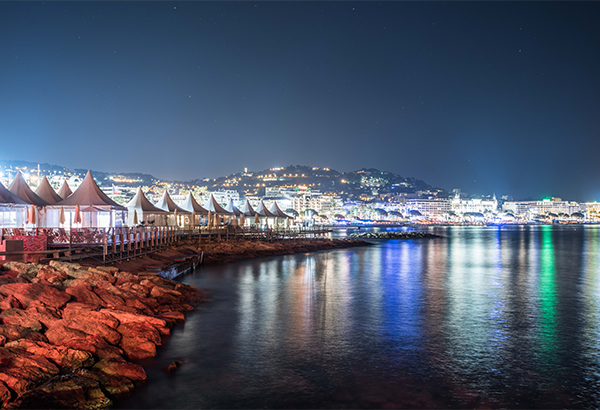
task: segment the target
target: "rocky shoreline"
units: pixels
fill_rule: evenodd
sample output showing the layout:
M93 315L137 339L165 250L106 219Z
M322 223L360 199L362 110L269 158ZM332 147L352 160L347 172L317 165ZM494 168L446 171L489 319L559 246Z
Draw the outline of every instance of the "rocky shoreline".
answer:
M195 309L192 304L202 301L203 294L198 289L159 277L153 272L140 272L135 274L112 267L84 267L79 264L51 261L49 265L15 262L7 262L1 267L0 278L0 406L7 408L72 408L97 409L110 407L113 399L129 393L136 384L146 381L145 369L131 361L155 356L163 336L170 334L170 329L176 322L185 320L183 312Z
M347 236L350 238L373 239L410 239L433 238L441 238L441 236L429 233L423 232L407 231L409 232L388 231L383 232L358 232L352 233Z
M204 293L194 287L178 283L160 276L175 277L199 263L225 263L232 260L370 245L362 240L305 239L279 242L249 241L228 241L201 243L183 242L176 248L131 259L115 266L97 266L91 261L72 263L52 261L47 265L6 261L0 268L0 408L54 408L103 409L111 405L113 399L129 394L136 385L147 380L144 369L132 361L156 356L156 349L175 323L186 320L183 313L194 309L194 304L203 301ZM173 363L166 370L175 371L181 363Z

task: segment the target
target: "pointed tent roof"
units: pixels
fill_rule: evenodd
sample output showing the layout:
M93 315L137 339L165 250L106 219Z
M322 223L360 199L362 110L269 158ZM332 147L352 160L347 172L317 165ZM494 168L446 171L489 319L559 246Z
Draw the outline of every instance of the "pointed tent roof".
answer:
M233 213L225 209L218 204L212 193L211 193L204 206L204 208L210 211L214 214L221 215L233 215Z
M0 184L0 204L9 204L28 205L28 203L24 201L10 191L1 183Z
M63 184L58 193L58 194L62 199L66 199L68 197L72 194L72 192L69 186L66 181L63 181Z
M163 214L167 212L162 209L158 208L149 201L143 192L141 188L139 188L132 200L125 205L129 209L133 209L148 213Z
M224 209L235 214L237 216L241 215L242 213L238 208L233 205L233 199L231 198L230 197L228 203L224 208Z
M269 211L278 217L288 218L292 218L291 217L281 210L276 201L274 201L272 205L269 209Z
M256 214L256 212L250 204L248 199L246 199L246 202L239 208L242 213L246 216L250 217L254 217Z
M63 200L63 198L59 196L50 184L46 176L43 177L39 186L35 192L38 196L50 204L55 204Z
M181 208L173 201L168 193L168 190L165 189L165 191L161 199L157 202L155 206L165 211L170 212L174 212L176 211L180 213L189 213L189 212Z
M118 204L108 197L98 186L94 180L90 171L88 171L84 179L78 188L67 198L56 204L60 206L72 206L76 205L85 206L98 206L105 207L109 206L113 209L126 210L126 208Z
M265 205L263 200L261 200L259 204L255 209L256 213L263 217L276 217L279 215L276 215L269 211Z
M21 171L19 170L16 175L15 178L10 185L8 189L14 194L27 203L32 204L38 206L45 206L50 204L33 192L26 182L22 175Z
M207 215L209 211L204 208L199 204L198 203L192 195L190 191L187 197L179 206L183 209L189 212L195 212L199 214L206 215Z

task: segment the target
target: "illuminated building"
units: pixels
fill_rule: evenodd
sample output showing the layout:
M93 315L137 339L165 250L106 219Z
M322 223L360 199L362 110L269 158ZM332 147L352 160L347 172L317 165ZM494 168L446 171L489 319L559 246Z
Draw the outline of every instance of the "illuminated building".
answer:
M444 219L451 210L451 202L447 199L437 199L408 199L406 203L406 209L409 211L417 211L426 218L438 219Z

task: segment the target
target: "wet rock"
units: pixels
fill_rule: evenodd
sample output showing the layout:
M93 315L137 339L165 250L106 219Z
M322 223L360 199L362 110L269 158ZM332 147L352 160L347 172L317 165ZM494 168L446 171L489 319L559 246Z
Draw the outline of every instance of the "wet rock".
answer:
M169 311L160 313L160 317L167 319L172 319L178 321L185 321L185 317L182 312L174 311Z
M98 373L100 383L107 392L111 397L116 398L124 396L130 393L134 389L134 385L132 381L126 377L115 375L110 375L103 373Z
M179 303L183 300L183 296L180 292L166 288L157 285L151 288L150 296L159 299L159 298L172 303Z
M113 375L125 377L135 382L138 381L145 381L147 378L146 374L142 366L132 363L127 362L123 359L117 358L108 358L100 361L94 365L93 369L98 372L108 375Z
M167 366L164 370L168 372L172 372L174 371L182 365L183 363L182 361L176 360Z
M37 301L46 306L57 308L64 306L71 298L71 296L51 286L33 283L11 283L0 286L0 294L13 296L20 302L23 307L28 307L32 302Z
M151 308L142 302L138 299L127 299L126 302L126 306L133 307L137 309L140 313L147 315L154 315L156 312Z
M19 394L31 388L37 383L45 380L59 372L58 367L43 356L35 355L19 349L11 349L4 347L0 347L0 381L4 382L9 388Z
M23 395L15 402L15 406L19 408L37 408L50 409L61 408L66 409L70 408L75 409L104 409L109 407L113 402L105 395L100 386L100 382L79 372L78 374L68 374L55 376L39 387Z

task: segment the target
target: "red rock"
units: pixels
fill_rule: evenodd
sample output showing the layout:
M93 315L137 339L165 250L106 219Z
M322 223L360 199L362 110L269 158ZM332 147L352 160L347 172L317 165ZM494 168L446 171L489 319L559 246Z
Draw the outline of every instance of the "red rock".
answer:
M0 293L6 295L11 295L18 299L22 306L27 307L33 302L36 301L40 302L45 305L51 307L59 308L65 305L70 300L71 296L51 286L29 283L13 283L0 286Z
M115 283L116 281L115 274L110 272L105 272L107 271L103 270L93 267L91 267L87 269L89 272L101 275L102 276L110 283Z
M101 288L94 288L94 292L105 302L106 306L112 307L121 305L125 305L124 299L112 293L105 289Z
M36 318L29 315L22 309L8 309L0 313L0 318L4 324L8 324L17 325L27 328L31 329L38 332L42 330L42 326L40 322Z
M161 345L161 337L159 331L153 326L147 323L139 322L134 323L128 323L122 324L116 329L123 337L134 338L142 339L150 341L157 345Z
M32 354L23 350L17 349L12 349L4 347L0 347L0 361L2 364L2 371L9 371L14 375L20 372L28 375L25 379L36 380L47 377L49 375L53 375L59 373L59 368L43 356Z
M117 287L122 290L128 292L135 294L138 298L142 298L147 297L149 293L149 289L137 283L127 282L126 283L118 284Z
M12 341L20 339L27 339L37 341L42 341L46 342L47 338L44 335L29 328L18 325L8 324L0 325L0 335L5 337L7 341Z
M26 379L23 372L13 372L15 368L9 369L0 368L0 382L4 383L13 391L18 395L19 395L31 389L35 386L37 381L34 379Z
M89 283L93 286L99 286L103 283L110 283L114 282L114 278L111 277L109 278L103 274L86 270L74 270L74 271L67 273L70 277L75 279L84 280Z
M91 322L97 322L102 323L107 326L111 328L115 329L119 326L119 321L112 316L108 314L96 311L67 308L63 309L63 318L67 320L73 320L78 319Z
M140 301L151 308L154 309L158 308L160 306L156 299L147 297L148 298L139 298Z
M12 395L6 384L4 382L0 381L0 407L4 407L11 399Z
M77 338L66 340L61 344L64 346L73 349L86 351L91 353L100 359L103 359L115 357L121 358L123 351L115 346L109 345L103 338L96 336L87 336L84 338Z
M167 366L164 370L168 372L172 372L174 371L183 364L183 363L184 362L177 360Z
M179 303L183 300L183 296L180 292L162 287L157 285L151 289L150 296L157 298L161 298L167 301L175 303Z
M142 302L138 299L127 299L126 302L126 306L133 307L137 309L141 313L148 315L154 315L155 311L151 308Z
M1 335L0 336L0 346L3 346L6 342L7 340L5 336Z
M4 310L14 308L18 308L18 309L22 308L21 304L20 303L14 296L10 295L9 296L3 297L1 301L0 302L0 309Z
M67 303L63 309L63 315L66 310L88 311L95 311L99 310L102 306L85 303L72 301Z
M124 361L126 360L115 358L111 358L109 359L104 359L94 365L93 369L100 373L103 373L109 375L115 375L125 377L133 381L145 381L147 378L146 374L142 366Z
M94 305L105 307L106 303L96 294L94 292L83 287L66 287L65 292L73 296L75 301L89 304Z
M156 356L156 345L150 341L136 338L123 337L121 340L120 346L128 358L132 360L139 360L149 358Z
M67 342L72 339L84 338L88 335L85 332L67 327L64 323L66 322L61 321L61 323L49 328L45 335L50 343L60 345L67 345L66 341Z
M185 317L182 312L174 311L171 311L167 312L161 312L160 317L169 319L173 319L177 321L185 321Z
M137 314L123 311L107 309L101 309L101 312L109 314L116 318L121 324L130 323L138 323L138 322L151 324L152 326L159 327L165 327L167 323L164 319L162 319L151 316Z
M71 349L64 346L57 346L42 342L37 342L21 339L5 345L9 348L25 350L30 353L45 357L62 367L72 368L87 367L94 365L94 360L92 354L89 352L81 350Z
M75 319L65 320L64 326L73 329L81 331L89 335L103 337L109 344L117 345L121 338L120 333L103 323L95 320L87 320L84 318L73 318Z

